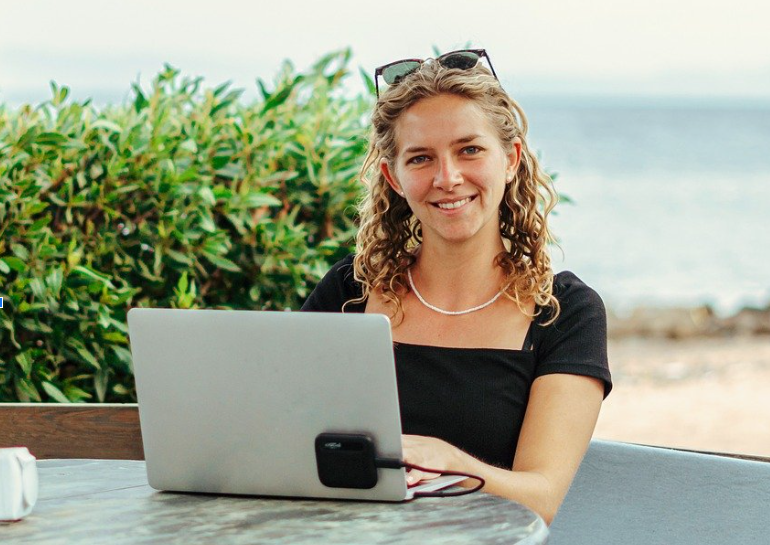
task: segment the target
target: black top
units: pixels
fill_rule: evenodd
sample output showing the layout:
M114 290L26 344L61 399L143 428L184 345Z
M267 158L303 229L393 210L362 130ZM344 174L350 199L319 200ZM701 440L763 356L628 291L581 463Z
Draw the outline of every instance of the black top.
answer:
M511 468L532 382L539 376L555 373L577 374L598 378L605 383L605 398L612 388L606 349L606 315L602 299L571 272L562 272L555 276L553 294L560 301L561 311L556 321L547 327L541 325L548 320L549 310L534 319L523 350L480 348L454 348L394 343L394 349L403 433L438 437L489 464ZM361 285L353 279L352 254L333 266L302 306L303 311L340 312L344 303L363 294ZM345 305L344 312L364 312L366 303Z

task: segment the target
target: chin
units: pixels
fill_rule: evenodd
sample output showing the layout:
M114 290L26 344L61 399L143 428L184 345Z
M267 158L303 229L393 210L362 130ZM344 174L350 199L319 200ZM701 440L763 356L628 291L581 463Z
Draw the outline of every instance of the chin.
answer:
M478 232L458 231L451 232L440 233L440 238L446 242L454 244L459 244L468 242L474 240L478 238Z

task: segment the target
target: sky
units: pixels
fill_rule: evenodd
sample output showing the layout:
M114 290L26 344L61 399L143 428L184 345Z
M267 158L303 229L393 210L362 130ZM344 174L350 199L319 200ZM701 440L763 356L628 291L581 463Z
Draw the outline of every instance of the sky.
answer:
M444 51L471 46L487 48L504 85L518 96L572 95L731 98L770 101L770 40L767 33L770 4L759 0L733 0L728 3L711 0L595 0L584 2L491 1L472 3L401 0L373 3L348 0L259 2L176 0L149 1L81 0L0 0L0 100L13 104L48 99L50 79L71 87L73 97L115 102L127 97L131 81L149 82L166 61L191 76L202 76L212 86L231 79L238 86L255 91L254 78L272 80L283 59L290 58L300 70L329 51L350 47L354 51L353 66L372 71L376 66L401 58L430 56L435 46Z

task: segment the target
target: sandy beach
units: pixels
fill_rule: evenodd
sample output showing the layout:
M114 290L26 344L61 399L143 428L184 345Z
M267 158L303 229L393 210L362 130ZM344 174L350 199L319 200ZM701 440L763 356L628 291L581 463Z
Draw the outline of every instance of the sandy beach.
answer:
M634 338L611 339L608 348L614 388L603 405L594 437L599 438L701 450L770 456L770 335L749 337L693 338L677 340Z

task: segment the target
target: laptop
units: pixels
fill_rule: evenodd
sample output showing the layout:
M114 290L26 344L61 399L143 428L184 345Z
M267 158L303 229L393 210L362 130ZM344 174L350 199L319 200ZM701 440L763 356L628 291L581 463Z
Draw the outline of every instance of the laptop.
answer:
M444 476L408 489L404 469L376 469L375 484L369 489L323 484L317 453L317 437L329 434L367 438L379 458L402 459L400 418L390 323L384 315L257 311L160 309L134 308L127 315L148 481L156 490L226 494L392 501L410 500L416 492L433 491L461 481L462 477Z

